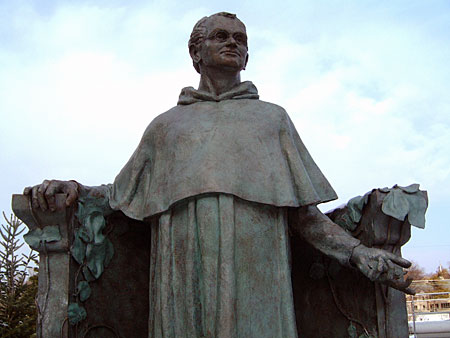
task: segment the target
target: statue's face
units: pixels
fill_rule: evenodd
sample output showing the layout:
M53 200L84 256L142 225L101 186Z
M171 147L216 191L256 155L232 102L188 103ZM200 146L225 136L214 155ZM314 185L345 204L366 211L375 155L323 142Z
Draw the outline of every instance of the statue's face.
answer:
M217 68L226 71L240 71L245 68L247 61L247 37L244 25L239 20L220 16L216 16L206 23L207 31L208 32L200 50L197 55L201 60L201 67Z

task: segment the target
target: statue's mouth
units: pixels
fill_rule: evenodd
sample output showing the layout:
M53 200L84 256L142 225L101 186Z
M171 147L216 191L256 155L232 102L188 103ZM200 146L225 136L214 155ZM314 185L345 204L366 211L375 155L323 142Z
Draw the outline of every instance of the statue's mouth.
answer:
M225 50L221 52L221 54L230 55L236 56L240 56L240 53L234 50Z

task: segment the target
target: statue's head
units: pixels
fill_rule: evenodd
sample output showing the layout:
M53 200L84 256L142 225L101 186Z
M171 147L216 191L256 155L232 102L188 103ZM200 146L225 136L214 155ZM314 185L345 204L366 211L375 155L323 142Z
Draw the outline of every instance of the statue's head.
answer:
M195 69L201 74L204 67L212 67L219 68L224 71L239 71L244 70L248 60L248 50L246 30L245 25L233 14L221 12L199 20L194 27L189 40L189 50L193 63Z

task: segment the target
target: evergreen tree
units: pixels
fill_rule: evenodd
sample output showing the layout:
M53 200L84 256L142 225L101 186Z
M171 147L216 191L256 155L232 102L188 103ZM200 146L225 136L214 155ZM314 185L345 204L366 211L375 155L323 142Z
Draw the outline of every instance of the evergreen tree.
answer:
M38 272L36 268L32 268L33 263L37 264L37 255L31 251L28 255L24 254L20 255L19 251L23 245L19 237L24 232L25 228L22 223L13 213L9 219L2 213L7 225L1 225L0 232L0 337L5 338L9 337L14 338L25 338L34 337L36 330L36 310L35 299L38 285L37 278L37 274L30 276L30 271Z

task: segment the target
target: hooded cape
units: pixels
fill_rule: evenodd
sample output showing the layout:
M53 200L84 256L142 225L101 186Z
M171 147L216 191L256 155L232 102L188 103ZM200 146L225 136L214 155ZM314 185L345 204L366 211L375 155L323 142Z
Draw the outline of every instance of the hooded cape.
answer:
M174 204L189 197L209 193L224 193L234 195L245 200L282 207L297 207L329 201L338 197L307 151L286 111L279 106L259 100L256 87L250 82L244 82L230 91L218 96L189 87L183 89L177 106L155 118L147 128L135 152L116 178L111 191L110 204L113 209L120 210L128 216L139 220L166 211Z

